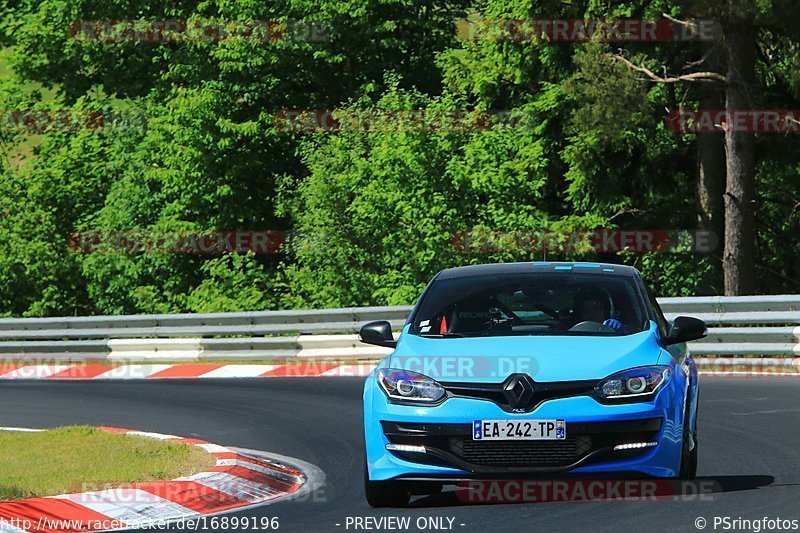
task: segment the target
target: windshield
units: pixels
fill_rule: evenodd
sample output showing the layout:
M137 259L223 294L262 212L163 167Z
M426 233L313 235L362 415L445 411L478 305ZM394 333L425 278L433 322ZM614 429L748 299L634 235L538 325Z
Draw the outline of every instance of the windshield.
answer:
M647 327L648 313L633 278L625 276L606 276L594 274L578 274L540 273L468 276L434 281L425 294L412 321L411 333L424 336L453 337L504 335L626 335L643 331Z

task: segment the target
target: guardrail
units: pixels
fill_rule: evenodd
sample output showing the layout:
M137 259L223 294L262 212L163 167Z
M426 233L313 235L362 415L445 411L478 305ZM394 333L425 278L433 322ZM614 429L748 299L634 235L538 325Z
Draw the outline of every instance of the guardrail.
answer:
M386 354L388 350L360 343L356 335L362 324L374 320L389 320L395 330L400 330L411 310L411 306L394 306L295 311L277 311L198 314L131 315L85 317L19 318L0 318L0 357L11 359L87 360L98 359L134 361L151 360L196 360L257 359L301 357L372 358Z
M665 314L669 320L680 314L694 316L705 321L709 327L708 338L689 344L692 352L699 355L762 355L783 356L800 355L800 295L770 295L766 296L663 298L658 300Z
M0 357L16 359L89 360L95 359L126 360L198 360L255 359L301 357L374 358L390 351L360 343L355 334L363 323L382 319L389 320L395 330L399 330L411 310L411 306L396 306L297 311L274 311L233 313L32 318L26 319L0 318ZM692 352L699 355L764 355L781 356L800 355L800 295L774 296L668 298L658 299L669 320L681 314L699 317L709 324L709 337L691 344Z

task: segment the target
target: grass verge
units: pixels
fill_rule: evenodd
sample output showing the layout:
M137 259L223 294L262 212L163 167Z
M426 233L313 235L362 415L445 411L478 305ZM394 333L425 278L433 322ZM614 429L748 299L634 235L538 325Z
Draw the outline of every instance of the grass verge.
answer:
M41 432L0 431L0 501L104 489L126 483L165 480L197 473L213 467L215 458L197 446L143 437L109 433L89 426L69 426Z

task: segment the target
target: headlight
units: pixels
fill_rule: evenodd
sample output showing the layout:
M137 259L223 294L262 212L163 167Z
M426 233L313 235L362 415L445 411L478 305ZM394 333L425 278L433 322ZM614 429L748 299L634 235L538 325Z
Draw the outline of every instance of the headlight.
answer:
M635 368L614 374L601 381L595 388L597 395L604 399L632 399L650 396L663 387L670 377L670 370L668 366L649 366Z
M433 403L441 399L445 394L445 390L438 382L424 375L404 370L392 369L380 369L377 374L377 378L381 387L389 397L393 399L417 402Z

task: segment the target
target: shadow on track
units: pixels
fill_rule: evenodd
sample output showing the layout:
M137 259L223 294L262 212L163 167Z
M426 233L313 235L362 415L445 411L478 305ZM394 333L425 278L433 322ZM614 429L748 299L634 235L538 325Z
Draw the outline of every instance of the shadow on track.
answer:
M412 489L412 500L408 507L415 508L468 506L519 503L602 502L667 501L712 501L715 494L755 490L770 486L776 481L772 475L724 475L720 476L703 476L691 481L652 479L602 479L492 480L466 480L453 484L430 484Z

